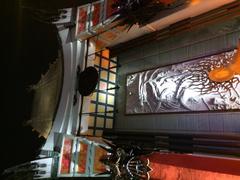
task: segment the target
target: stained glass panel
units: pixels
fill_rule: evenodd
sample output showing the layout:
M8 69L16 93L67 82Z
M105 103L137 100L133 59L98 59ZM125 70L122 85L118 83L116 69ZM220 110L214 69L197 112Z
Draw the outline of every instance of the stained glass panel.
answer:
M113 128L113 119L107 119L106 122L106 128Z
M96 127L101 128L105 127L104 126L104 118L100 118L99 116L96 120Z
M102 59L101 63L101 67L107 69L109 68L109 61L105 59Z
M63 174L69 174L70 172L71 159L72 147L73 140L71 139L65 138L64 140L63 147L62 156L60 173Z
M102 79L107 80L108 79L108 75L107 71L103 70L101 70L100 77Z
M106 94L100 93L99 92L99 96L98 101L104 103L106 102Z
M114 103L115 97L112 95L108 95L107 98L107 104L114 105Z
M109 81L113 82L114 84L116 80L116 75L112 73L109 73Z

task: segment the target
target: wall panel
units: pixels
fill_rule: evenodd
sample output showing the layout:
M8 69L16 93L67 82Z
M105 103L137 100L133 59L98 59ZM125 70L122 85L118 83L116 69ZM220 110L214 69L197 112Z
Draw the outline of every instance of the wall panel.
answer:
M171 38L159 41L150 42L138 47L132 48L118 54L119 63L123 66L119 69L117 78L120 88L117 92L117 105L118 113L116 114L115 129L119 130L136 131L182 131L205 132L219 132L223 133L240 132L240 121L239 117L240 113L236 112L218 113L188 113L166 114L144 115L125 115L125 79L127 74L148 69L184 61L192 58L209 54L231 48L236 47L238 39L240 38L240 19L235 19L220 24L216 24L209 27L202 27L202 28L191 32L183 33L171 37Z

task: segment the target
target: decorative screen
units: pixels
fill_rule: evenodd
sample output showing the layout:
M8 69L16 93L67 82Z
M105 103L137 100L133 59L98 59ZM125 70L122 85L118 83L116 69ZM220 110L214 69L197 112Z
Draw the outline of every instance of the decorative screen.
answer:
M88 130L87 135L101 136L104 129L111 129L113 128L113 124L115 108L115 92L117 88L116 82L117 64L117 59L115 58L109 58L109 50L104 50L98 52L94 54L95 58L94 59L94 67L98 70L99 74L99 82L94 93L92 94L91 99L90 107L89 108L90 112L87 118L88 118Z
M226 67L233 62L237 50L232 50L230 51L224 52L217 54L199 58L192 60L155 69L148 70L128 75L126 79L126 114L158 113L177 112L206 111L215 111L236 110L240 109L240 76L236 72L229 80L221 82L216 82L209 79L209 72L217 68Z
M88 144L81 142L79 143L80 149L80 150L78 154L78 168L77 173L83 174L86 173L86 166L87 160L88 148Z

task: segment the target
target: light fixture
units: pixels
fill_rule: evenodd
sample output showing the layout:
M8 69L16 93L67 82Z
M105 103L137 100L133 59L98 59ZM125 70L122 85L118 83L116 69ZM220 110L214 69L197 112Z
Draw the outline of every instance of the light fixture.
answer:
M229 66L223 67L219 67L210 71L208 74L209 79L210 79L215 82L223 82L231 80L236 74L240 74L240 40L238 44L237 52L234 56L233 58L233 62L228 65Z

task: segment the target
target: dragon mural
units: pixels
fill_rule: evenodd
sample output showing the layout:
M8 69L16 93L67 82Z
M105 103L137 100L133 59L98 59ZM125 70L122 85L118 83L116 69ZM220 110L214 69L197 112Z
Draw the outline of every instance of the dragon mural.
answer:
M126 95L126 114L143 113L181 112L193 111L234 110L240 109L240 77L238 73L234 73L231 77L224 80L218 81L212 78L213 74L220 69L228 69L224 67L235 67L237 63L235 59L238 51L235 49L230 51L224 52L206 57L199 58L189 61L145 71L128 75L126 84L127 88ZM224 71L222 76L227 76Z

